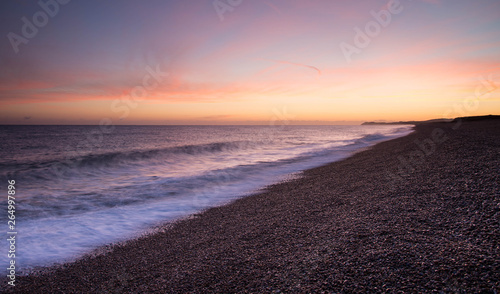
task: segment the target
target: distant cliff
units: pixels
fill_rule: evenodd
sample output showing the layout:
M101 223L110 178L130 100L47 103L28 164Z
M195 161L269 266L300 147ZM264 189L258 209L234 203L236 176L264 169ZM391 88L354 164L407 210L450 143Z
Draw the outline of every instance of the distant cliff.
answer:
M472 121L491 120L496 120L500 119L500 115L486 115L482 116L476 116L462 117L456 118L452 121L455 122L456 122L460 120L465 121Z
M389 122L365 122L361 124L363 125L415 125L423 123L445 122L450 122L453 120L451 119L431 119L433 120L419 121L409 121Z
M401 121L399 122L365 122L361 124L364 125L397 125L401 124L404 125L413 124L413 125L418 123L420 122L412 121L403 122L405 121Z

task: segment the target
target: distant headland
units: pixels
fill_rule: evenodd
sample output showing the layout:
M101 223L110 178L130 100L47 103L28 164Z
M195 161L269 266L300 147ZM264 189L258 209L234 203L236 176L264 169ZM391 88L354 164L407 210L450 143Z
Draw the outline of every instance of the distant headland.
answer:
M479 116L461 117L453 119L446 119L444 118L427 120L423 121L410 121L388 122L365 122L361 124L363 125L416 125L426 123L440 123L453 122L458 120L469 121L475 121L491 119L500 119L500 115L485 115L483 116Z

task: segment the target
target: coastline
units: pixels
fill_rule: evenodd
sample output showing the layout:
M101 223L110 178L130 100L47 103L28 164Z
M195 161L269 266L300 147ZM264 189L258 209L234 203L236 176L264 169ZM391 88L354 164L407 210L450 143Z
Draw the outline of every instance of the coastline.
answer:
M178 222L168 230L115 247L107 254L82 259L48 273L16 278L16 286L7 290L15 292L47 293L120 291L125 292L258 292L287 291L303 292L324 291L340 292L443 291L500 291L499 209L500 120L463 122L455 129L458 123L435 123L416 126L416 131L404 137L383 142L343 160L305 171L304 177L270 186L262 193L242 198L222 207L217 207Z

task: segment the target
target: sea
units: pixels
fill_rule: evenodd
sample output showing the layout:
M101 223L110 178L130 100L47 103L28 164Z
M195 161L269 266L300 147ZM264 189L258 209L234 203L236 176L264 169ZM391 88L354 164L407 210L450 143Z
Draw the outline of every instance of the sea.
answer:
M7 255L12 248L8 238L15 234L15 252L16 274L30 273L34 270L73 261L108 245L136 238L155 231L163 225L193 215L211 207L219 206L260 191L271 184L301 176L301 171L343 159L358 151L382 141L406 135L412 132L411 126L389 125L315 126L268 125L264 126L105 126L0 126L0 189L1 197L0 216L3 240L0 244L0 265L5 271L12 259ZM14 183L9 189L15 191L12 207L8 206L9 181ZM15 216L15 226L7 222Z

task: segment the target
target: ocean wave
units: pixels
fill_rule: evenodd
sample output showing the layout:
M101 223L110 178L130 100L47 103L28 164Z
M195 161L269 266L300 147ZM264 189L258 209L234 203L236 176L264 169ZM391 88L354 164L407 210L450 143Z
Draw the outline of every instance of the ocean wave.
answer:
M184 176L171 176L166 174L159 176L143 176L139 178L130 178L122 184L115 183L115 179L123 175L123 169L116 169L106 175L98 174L93 170L91 175L100 177L99 182L106 182L106 176L112 180L108 186L102 186L91 189L92 182L81 169L72 170L68 176L72 176L72 189L66 190L64 194L57 193L46 186L44 179L54 177L54 173L47 169L43 174L39 171L29 171L40 183L41 192L34 194L30 199L26 199L22 214L29 214L31 218L77 214L116 207L121 207L176 197L180 197L202 191L206 192L239 182L250 181L264 174L271 178L284 173L295 172L322 163L333 161L339 158L347 156L351 152L377 141L387 139L386 135L376 133L351 141L332 141L328 144L309 144L309 148L303 149L288 150L277 158L252 162L239 162L219 168L199 170L194 169L192 175ZM189 145L171 148L145 151L87 156L82 161L82 166L106 165L111 161L113 165L124 160L133 161L139 161L167 154L187 154L191 155L210 154L250 148L255 145L248 142L230 142L224 143L197 145ZM202 156L196 160L209 162ZM143 171L151 167L143 166ZM128 173L135 173L133 168ZM103 159L109 162L104 164ZM89 190L95 191L89 194Z
M230 141L226 142L218 142L206 144L186 145L145 150L135 150L119 152L112 152L97 154L88 154L80 156L67 156L54 160L34 162L16 163L0 163L0 177L4 176L18 177L31 176L32 178L49 179L55 176L72 176L75 169L97 169L138 165L146 163L151 164L157 163L160 164L162 159L166 160L170 157L187 156L194 156L238 151L257 148L265 143L256 141Z

